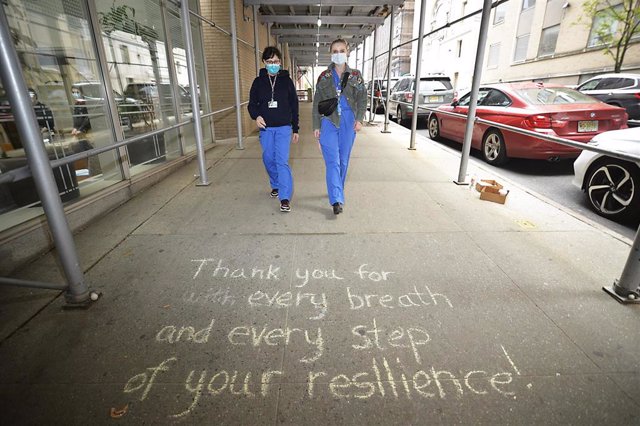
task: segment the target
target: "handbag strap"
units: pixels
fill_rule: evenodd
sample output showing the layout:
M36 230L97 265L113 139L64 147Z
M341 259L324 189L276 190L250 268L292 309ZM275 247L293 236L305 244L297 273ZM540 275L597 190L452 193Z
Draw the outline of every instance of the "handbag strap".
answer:
M343 91L347 84L347 81L350 75L350 73L348 72L344 72L343 75L341 83L341 91Z

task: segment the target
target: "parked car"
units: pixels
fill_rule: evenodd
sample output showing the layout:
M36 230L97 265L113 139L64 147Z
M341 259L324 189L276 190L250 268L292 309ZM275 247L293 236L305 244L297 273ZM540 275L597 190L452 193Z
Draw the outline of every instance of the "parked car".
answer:
M591 208L599 215L615 220L640 218L640 163L623 160L586 150L580 154L574 164L575 177L572 183L584 191ZM617 151L640 156L640 127L602 133L596 136L588 143L604 149Z
M155 110L159 107L164 111L171 113L173 110L173 97L171 84L162 82L159 86L152 82L145 82L143 83L129 83L124 92L125 96L133 98L138 100L149 109ZM179 101L182 112L191 112L191 97L190 92L183 87L178 85L179 97Z
M608 104L625 108L629 116L629 120L640 120L640 74L603 74L590 79L579 85L577 88L580 92L590 95Z
M122 125L130 126L134 123L141 121L142 117L142 107L140 101L130 97L125 97L113 89L113 93ZM73 84L72 87L78 88L82 91L85 100L89 108L102 108L105 102L103 95L103 85L98 81L81 81Z
M554 136L585 143L589 141L597 134L626 127L627 115L624 109L606 104L596 99L572 89L557 85L545 85L538 83L507 83L480 87L476 117L536 132L542 135ZM474 127L472 138L472 147L481 150L482 158L488 163L495 165L503 164L511 157L534 159L555 160L565 158L575 158L581 153L578 149L501 129L490 125L477 123ZM466 118L448 116L437 112L430 115L428 123L429 134L432 139L443 137L459 142L463 141L466 122ZM457 102L439 107L441 111L467 115L470 98L469 92Z
M374 111L376 114L380 113L384 113L385 103L386 105L387 87L387 78L383 79L375 79L374 96L376 98L374 101L375 108ZM368 81L366 87L368 96L367 109L370 109L370 100L371 86L372 82ZM392 88L398 80L397 76L390 78L390 85Z
M449 77L442 74L435 74L420 78L419 89L418 91L419 95L418 105L424 107L435 108L443 104L448 104L452 102L454 91ZM413 107L403 103L412 103L415 84L415 77L411 76L402 76L392 89L389 102L389 114L397 119L399 124L404 125L408 125L413 115ZM430 113L429 110L419 109L418 114L419 119L427 120Z

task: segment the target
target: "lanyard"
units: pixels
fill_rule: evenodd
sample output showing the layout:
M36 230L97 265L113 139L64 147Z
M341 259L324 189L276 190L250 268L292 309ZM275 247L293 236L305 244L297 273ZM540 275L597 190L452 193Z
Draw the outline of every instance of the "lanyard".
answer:
M340 117L341 114L341 90L342 92L341 83L341 79L340 77L335 70L332 70L332 75L334 82L336 86L336 91L338 99L337 112Z
M272 82L271 77L272 76L268 76L271 87L271 101L275 100L274 99L274 91L277 78L277 73L275 77Z

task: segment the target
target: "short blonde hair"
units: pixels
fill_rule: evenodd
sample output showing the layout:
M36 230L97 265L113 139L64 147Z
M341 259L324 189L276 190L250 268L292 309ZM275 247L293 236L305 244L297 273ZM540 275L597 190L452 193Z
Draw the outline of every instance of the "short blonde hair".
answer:
M349 46L348 42L345 39L339 38L331 42L329 50L329 52L331 52L334 44L341 43L343 43L346 47L347 51L349 50Z

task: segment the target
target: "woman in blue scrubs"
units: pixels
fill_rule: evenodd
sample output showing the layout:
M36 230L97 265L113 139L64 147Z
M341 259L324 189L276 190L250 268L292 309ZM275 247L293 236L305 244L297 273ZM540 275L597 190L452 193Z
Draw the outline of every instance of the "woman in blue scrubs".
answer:
M326 182L329 201L336 215L342 213L345 200L344 193L344 188L351 151L355 140L356 132L361 130L366 108L366 91L361 73L347 65L348 52L348 43L342 39L338 39L332 42L330 49L332 62L327 69L320 74L316 87L316 95L314 99L313 116L314 135L319 141L326 167ZM322 100L339 97L337 108L328 116L321 116L318 110L318 105ZM346 72L348 76L344 90L341 85Z
M251 118L255 120L259 130L259 137L263 152L263 162L268 175L271 187L270 196L280 198L280 212L291 212L290 202L293 191L293 177L288 163L290 150L290 142L298 143L299 113L299 108L296 90L287 70L281 70L281 53L276 47L268 46L261 57L266 67L260 70L259 75L254 81L251 88L248 109Z

